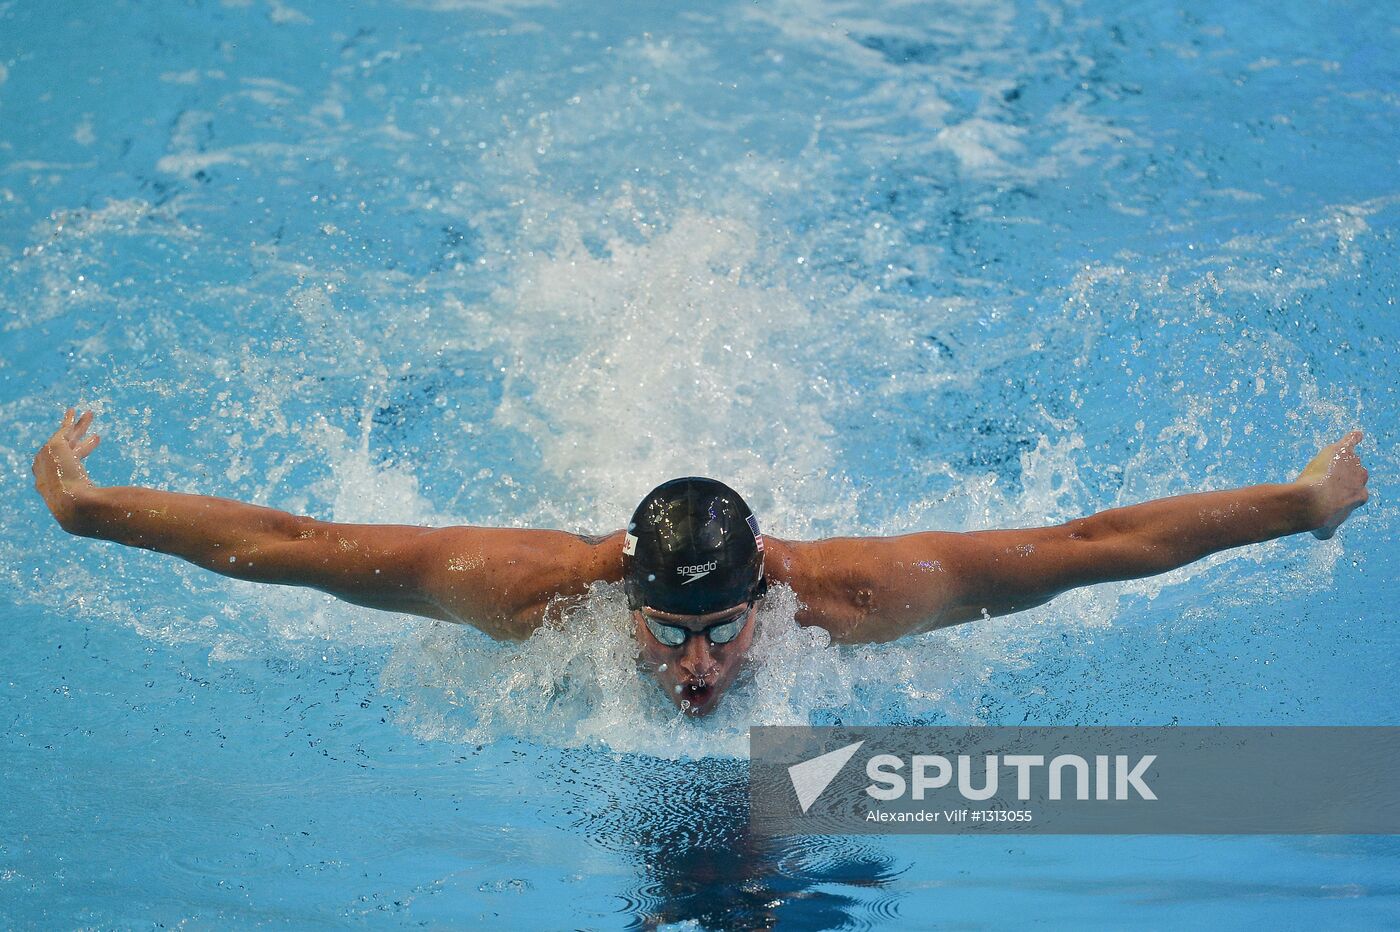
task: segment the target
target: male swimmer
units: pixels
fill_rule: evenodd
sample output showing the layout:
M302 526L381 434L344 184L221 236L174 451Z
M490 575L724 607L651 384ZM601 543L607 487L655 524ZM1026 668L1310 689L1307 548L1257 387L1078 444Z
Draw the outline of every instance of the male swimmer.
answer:
M354 604L473 625L497 639L524 639L596 581L623 582L643 662L678 708L693 716L709 714L738 675L754 636L756 606L771 584L791 587L799 600L798 624L825 628L837 643L877 642L1039 605L1072 588L1163 573L1215 552L1307 531L1325 540L1368 498L1366 471L1354 449L1363 437L1357 430L1321 450L1292 482L1178 496L1110 510L1051 527L962 533L926 532L894 537L787 541L761 535L756 519L737 493L714 479L684 478L662 483L642 500L626 529L596 538L549 530L340 524L230 500L132 487L97 487L82 465L100 439L87 434L93 415L70 410L33 462L36 487L61 527L70 533L171 554L223 575L256 582L312 587Z

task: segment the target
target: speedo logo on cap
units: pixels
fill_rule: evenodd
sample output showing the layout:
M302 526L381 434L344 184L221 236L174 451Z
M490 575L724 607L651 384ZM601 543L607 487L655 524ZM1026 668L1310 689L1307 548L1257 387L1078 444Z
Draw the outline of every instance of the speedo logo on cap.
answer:
M717 561L710 561L706 563L677 567L677 573L688 577L681 585L687 585L707 575L716 569L718 564Z

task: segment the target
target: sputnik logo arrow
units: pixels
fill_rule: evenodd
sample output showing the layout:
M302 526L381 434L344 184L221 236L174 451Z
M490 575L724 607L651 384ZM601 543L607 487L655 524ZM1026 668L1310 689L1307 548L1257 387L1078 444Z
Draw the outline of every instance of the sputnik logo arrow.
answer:
M862 740L789 767L789 774L802 811L805 814L811 806L863 744Z

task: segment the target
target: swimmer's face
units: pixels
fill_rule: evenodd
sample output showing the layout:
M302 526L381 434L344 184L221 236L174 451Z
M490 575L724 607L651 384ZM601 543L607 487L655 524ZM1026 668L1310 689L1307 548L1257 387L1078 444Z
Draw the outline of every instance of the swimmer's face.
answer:
M722 695L734 681L740 671L754 636L756 604L751 602L731 609L700 616L672 614L645 608L633 612L642 659L672 702L689 716L704 716L713 711ZM714 643L730 636L736 623L739 629L727 643ZM683 643L674 644L682 636Z

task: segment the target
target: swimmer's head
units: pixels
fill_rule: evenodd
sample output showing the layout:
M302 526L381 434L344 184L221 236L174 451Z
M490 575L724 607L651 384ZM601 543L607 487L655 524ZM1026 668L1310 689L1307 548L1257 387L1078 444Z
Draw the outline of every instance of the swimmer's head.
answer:
M736 676L752 641L757 600L765 593L763 542L755 517L736 491L714 480L690 476L663 483L645 497L630 520L624 543L624 585L644 658L673 703L691 715L707 715Z
M756 519L739 494L722 483L708 478L689 477L671 480L653 489L639 504L629 523L624 541L624 579L629 608L636 610L646 606L671 614L707 615L758 597L764 581L763 543Z

